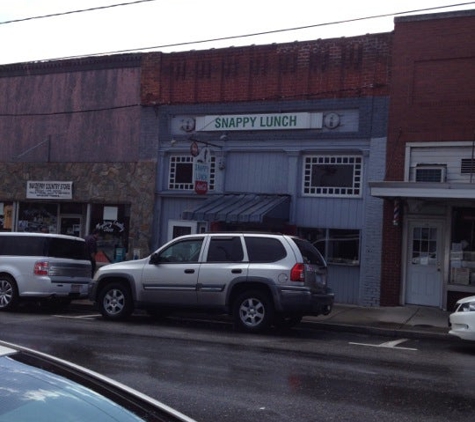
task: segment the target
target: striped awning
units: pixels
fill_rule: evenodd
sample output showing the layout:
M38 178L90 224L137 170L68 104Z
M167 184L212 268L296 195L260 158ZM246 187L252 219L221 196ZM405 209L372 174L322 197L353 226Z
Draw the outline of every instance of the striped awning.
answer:
M232 223L263 223L264 217L288 220L289 216L290 200L290 195L241 194L227 194L223 195L214 196L203 201L193 209L189 210L185 210L182 214L183 220L208 221L218 221Z

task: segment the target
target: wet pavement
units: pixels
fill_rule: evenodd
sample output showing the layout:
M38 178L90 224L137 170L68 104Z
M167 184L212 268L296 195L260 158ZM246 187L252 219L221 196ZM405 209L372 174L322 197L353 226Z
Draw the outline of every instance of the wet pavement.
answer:
M305 317L303 322L309 324L318 324L321 328L325 328L343 331L364 332L394 336L402 336L413 338L432 337L453 339L454 337L448 335L448 320L450 313L437 308L411 305L392 307L363 307L348 305L342 305L336 304L330 314L326 316L310 317Z
M327 316L305 317L301 324L307 327L311 328L364 333L371 333L397 337L404 336L410 338L425 338L454 339L449 333L448 320L450 313L436 308L411 305L392 307L364 307L349 305L335 304L331 313ZM80 300L72 302L72 307L78 307L93 310L93 304L88 300Z

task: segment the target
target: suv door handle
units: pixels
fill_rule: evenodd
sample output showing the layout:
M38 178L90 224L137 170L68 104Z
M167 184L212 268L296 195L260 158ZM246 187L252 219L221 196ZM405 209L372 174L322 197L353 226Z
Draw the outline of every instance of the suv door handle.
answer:
M232 269L232 270L231 272L235 274L242 273L242 270L240 269Z
M186 269L183 271L187 274L192 274L196 271L193 269Z

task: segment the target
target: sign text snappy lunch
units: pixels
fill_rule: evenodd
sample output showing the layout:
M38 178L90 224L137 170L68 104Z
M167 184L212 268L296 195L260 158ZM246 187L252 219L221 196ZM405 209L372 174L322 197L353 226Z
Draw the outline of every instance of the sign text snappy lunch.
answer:
M274 114L257 114L235 115L214 115L197 117L196 122L196 131L217 131L270 130L307 129L321 129L323 121L323 113L278 113Z

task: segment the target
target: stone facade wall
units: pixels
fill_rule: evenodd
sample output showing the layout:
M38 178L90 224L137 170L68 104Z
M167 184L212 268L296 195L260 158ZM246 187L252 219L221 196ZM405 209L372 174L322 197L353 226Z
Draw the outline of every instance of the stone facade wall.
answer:
M26 201L26 184L28 180L61 180L73 182L73 202L111 204L122 203L131 205L130 219L129 252L134 248L140 248L143 254L149 254L152 230L156 160L125 163L14 163L2 164L0 168L0 201Z

